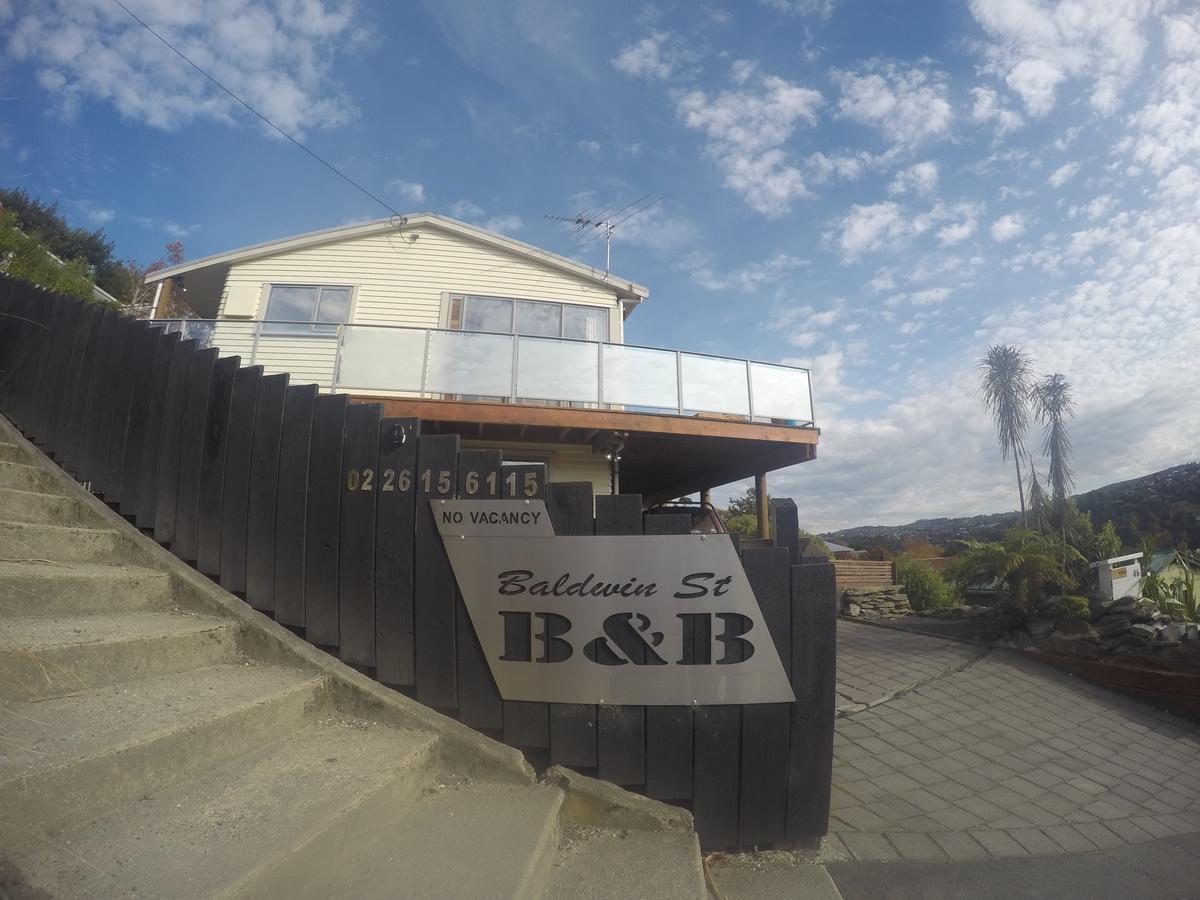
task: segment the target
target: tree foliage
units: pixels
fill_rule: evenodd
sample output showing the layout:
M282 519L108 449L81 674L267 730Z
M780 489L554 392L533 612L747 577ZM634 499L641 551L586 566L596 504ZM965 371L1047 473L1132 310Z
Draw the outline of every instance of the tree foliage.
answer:
M1027 525L1024 491L1021 472L1021 459L1024 454L1029 415L1028 402L1033 383L1032 364L1027 354L1013 344L994 344L988 348L986 356L978 363L979 379L979 394L983 405L992 418L1003 460L1013 457L1017 478L1022 526Z
M123 284L122 265L114 256L114 245L101 229L91 230L71 227L59 212L57 203L47 204L30 196L23 190L0 190L0 206L14 213L17 227L60 259L78 266L75 260L83 260L94 283L115 296L120 296Z
M19 227L14 213L6 210L0 213L0 270L11 276L35 283L53 292L67 294L91 301L93 297L93 284L89 264L80 257L65 260L57 259L34 237L26 233Z
M728 533L750 538L758 538L757 497L755 487L749 486L743 495L731 498L725 509L716 510ZM800 528L799 535L802 541L806 539L811 540L815 549L828 558L833 555L821 537ZM769 524L769 532L774 538L775 530L774 518L772 514Z
M1064 543L1058 535L1046 534L1022 528L1009 529L1001 542L969 542L957 568L957 581L963 588L999 579L1014 606L1024 608L1046 596L1051 585L1061 594L1078 585L1078 579L1071 569L1085 561L1077 549Z
M959 598L945 581L940 573L927 563L917 558L902 556L896 560L897 580L902 586L912 608L917 611L942 608L957 605Z

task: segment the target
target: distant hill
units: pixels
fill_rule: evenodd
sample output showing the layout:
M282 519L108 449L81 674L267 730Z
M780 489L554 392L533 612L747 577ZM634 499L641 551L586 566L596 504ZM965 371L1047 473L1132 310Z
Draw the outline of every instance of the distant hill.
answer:
M1178 546L1200 547L1200 462L1192 462L1162 470L1145 476L1104 486L1075 496L1079 509L1089 513L1098 528L1112 518L1124 545L1138 547L1145 536L1161 546L1172 543ZM896 550L906 538L922 538L938 546L965 539L996 540L1020 518L1016 511L969 517L921 519L901 526L859 526L821 535L826 539L857 548L883 546Z

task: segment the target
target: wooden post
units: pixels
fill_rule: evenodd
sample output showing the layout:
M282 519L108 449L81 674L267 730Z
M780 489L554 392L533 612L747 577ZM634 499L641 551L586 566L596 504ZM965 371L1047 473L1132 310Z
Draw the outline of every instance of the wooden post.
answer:
M755 487L757 506L758 537L765 540L770 538L768 499L766 473L762 473L755 476Z
M708 488L701 491L700 500L701 505L706 508L712 506L712 501L711 492Z

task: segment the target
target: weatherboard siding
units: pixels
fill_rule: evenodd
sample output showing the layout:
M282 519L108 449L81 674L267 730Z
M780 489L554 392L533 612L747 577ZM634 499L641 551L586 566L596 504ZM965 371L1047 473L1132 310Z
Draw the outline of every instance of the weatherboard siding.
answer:
M399 232L385 232L282 253L233 265L229 270L218 313L224 318L231 291L241 298L257 296L257 303L241 301L238 311L248 318L262 318L266 311L266 284L350 285L355 289L351 322L425 328L443 327L443 302L446 294L461 293L570 302L610 308L610 334L615 341L621 340L621 317L616 292L537 262L426 224Z
M587 481L592 483L594 495L606 495L611 493L609 463L602 454L594 453L589 445L462 440L463 449L475 448L500 449L506 460L520 462L547 462L547 480L552 483L579 482Z

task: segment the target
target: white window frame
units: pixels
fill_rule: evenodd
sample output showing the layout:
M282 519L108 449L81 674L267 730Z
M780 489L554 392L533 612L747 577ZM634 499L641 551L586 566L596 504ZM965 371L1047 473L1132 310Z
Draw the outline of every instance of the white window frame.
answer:
M461 300L465 306L467 300L473 298L492 299L509 301L512 305L512 315L510 319L510 332L492 332L499 334L515 334L516 302L526 302L552 304L561 307L571 306L592 310L604 311L607 335L596 343L612 343L613 322L610 308L604 305L541 298L519 297L473 292L452 291L443 293L443 314L441 318L441 325L444 330L463 330L451 328L451 317L454 300ZM544 337L548 339L573 340L583 341L588 339L567 338L562 335L562 323L566 318L560 315L560 332L559 336L547 335L530 335L530 337Z
M310 283L270 282L265 284L265 299L263 305L263 334L277 336L288 336L300 338L337 338L337 325L351 324L354 319L357 297L357 286L343 283ZM272 292L276 287L285 288L310 288L318 291L317 298L309 324L313 326L330 326L332 330L318 330L304 331L292 330L305 323L282 319L277 323L282 327L278 330L271 329L272 321L268 318ZM346 319L342 323L317 321L316 317L320 308L322 297L321 292L326 289L333 290L348 290L350 295L346 313Z

